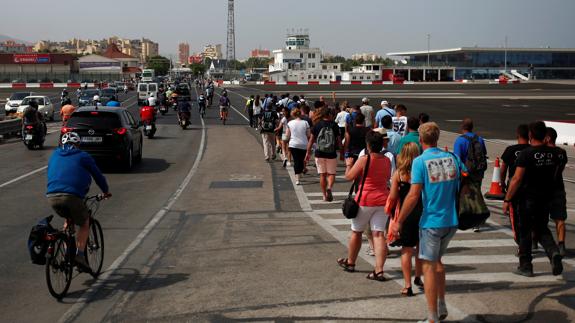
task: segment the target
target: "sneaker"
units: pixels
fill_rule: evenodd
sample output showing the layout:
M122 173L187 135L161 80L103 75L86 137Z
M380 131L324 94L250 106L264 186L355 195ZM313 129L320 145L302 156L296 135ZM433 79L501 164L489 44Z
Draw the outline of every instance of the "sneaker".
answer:
M296 182L296 185L301 185L300 181L298 179Z
M332 202L333 200L332 190L331 189L327 189L326 194L326 201L328 202Z
M533 277L533 270L534 269L520 266L512 273L519 275L527 277Z
M442 321L446 319L448 315L448 311L445 302L438 302L438 315L439 321Z
M552 257L551 261L552 269L552 273L555 277L556 276L560 275L563 271L562 256L559 254L554 254Z
M286 168L288 162L286 158L284 161L283 159L283 165L282 163L283 168Z
M474 227L473 232L477 233L480 232L480 227Z
M563 242L559 242L558 244L559 254L561 257L565 257L566 255L566 250L565 243Z
M370 247L366 250L366 254L370 256L375 256L375 254L374 250Z

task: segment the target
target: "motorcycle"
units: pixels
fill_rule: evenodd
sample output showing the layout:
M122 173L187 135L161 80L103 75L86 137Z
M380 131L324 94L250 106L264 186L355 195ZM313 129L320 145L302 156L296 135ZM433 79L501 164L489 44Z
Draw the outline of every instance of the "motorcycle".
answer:
M163 104L162 103L159 107L159 111L162 115L166 115L168 113L168 109L167 105Z
M37 148L42 149L44 144L45 138L45 134L43 135L38 131L34 125L25 125L22 134L22 139L25 146L30 150Z
M149 120L143 122L144 131L144 135L148 137L149 139L153 139L157 129L154 121Z
M182 128L184 131L190 124L191 126L190 117L190 113L180 112L178 115L178 120L179 124Z

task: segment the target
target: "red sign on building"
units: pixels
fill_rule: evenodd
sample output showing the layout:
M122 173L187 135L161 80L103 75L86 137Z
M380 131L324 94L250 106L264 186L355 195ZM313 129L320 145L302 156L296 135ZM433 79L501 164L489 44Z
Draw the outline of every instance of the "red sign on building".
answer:
M189 56L188 60L188 64L201 64L203 60L202 61L202 57L198 55L199 56Z
M50 54L13 54L13 62L16 64L48 64L51 62L50 58Z

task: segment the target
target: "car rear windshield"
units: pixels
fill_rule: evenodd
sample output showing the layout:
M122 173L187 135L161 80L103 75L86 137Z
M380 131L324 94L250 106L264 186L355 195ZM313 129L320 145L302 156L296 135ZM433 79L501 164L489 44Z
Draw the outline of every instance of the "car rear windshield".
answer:
M31 93L29 92L19 92L11 95L10 100L22 100L26 97L31 95Z
M155 92L157 91L157 87L156 84L149 84L149 91L151 92Z
M115 113L98 111L84 111L80 112L77 112L72 115L67 124L68 127L75 128L84 128L107 129L113 129L120 128L121 126L119 115Z
M25 98L22 102L21 104L24 106L27 105L29 105L31 101L35 101L38 105L45 105L44 100L43 98L31 97L33 98Z
M99 91L97 90L86 90L81 93L81 97L92 97L96 95L99 95Z
M115 95L115 90L111 89L106 89L102 90L102 95L108 96L113 95Z

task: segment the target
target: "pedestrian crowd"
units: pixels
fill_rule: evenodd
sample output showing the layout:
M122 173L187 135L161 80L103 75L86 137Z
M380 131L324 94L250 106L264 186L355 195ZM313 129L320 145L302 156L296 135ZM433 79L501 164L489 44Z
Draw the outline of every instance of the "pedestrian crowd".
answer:
M473 119L464 118L461 124L461 134L455 141L452 152L438 147L441 128L425 113L410 117L406 105L398 104L392 107L386 100L381 101L381 109L374 109L368 98L363 98L360 105L350 105L348 101L336 102L334 93L330 104L322 97L312 102L301 96L291 96L287 93L278 97L271 94L249 97L245 108L250 120L250 127L260 131L263 140L265 161L270 162L280 157L284 168L293 167L296 185L303 184L312 158L319 175L324 202L332 202L338 159L345 162L345 178L352 183L351 189L358 207L357 213L351 220L351 233L346 257L336 261L346 272L354 272L364 233L370 243L366 253L375 257L375 267L366 278L375 281L386 281L385 262L389 251L388 246L401 247L401 266L404 278L404 287L401 291L402 296L415 296L413 285L425 294L428 307L428 318L425 322L439 322L448 316L445 298L445 270L442 259L460 223L459 205L464 189L471 188L480 192L483 179L489 163L484 139L474 132ZM562 259L565 255L566 194L562 174L567 162L567 152L554 144L558 133L540 120L517 127L517 144L507 148L502 156L501 186L505 194L503 209L508 214L518 248L519 265L515 274L533 277L532 252L540 243L548 256L554 276L563 273ZM554 239L547 225L550 217L556 222L558 244ZM481 232L482 222L473 227L475 232Z

